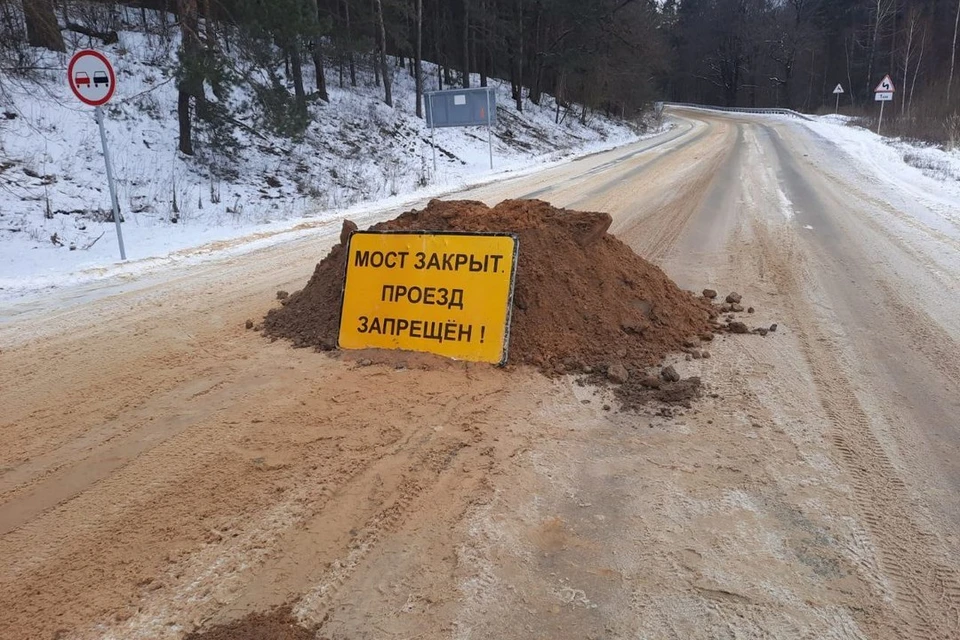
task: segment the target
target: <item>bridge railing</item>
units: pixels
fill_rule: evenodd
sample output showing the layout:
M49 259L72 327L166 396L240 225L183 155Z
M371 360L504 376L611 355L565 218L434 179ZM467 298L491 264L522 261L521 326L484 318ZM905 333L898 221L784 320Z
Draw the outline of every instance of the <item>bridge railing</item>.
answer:
M734 107L727 107L697 104L692 103L668 102L658 103L666 106L690 108L715 111L739 113L769 114L776 115L785 115L811 121L810 117L790 109L776 108L756 108Z

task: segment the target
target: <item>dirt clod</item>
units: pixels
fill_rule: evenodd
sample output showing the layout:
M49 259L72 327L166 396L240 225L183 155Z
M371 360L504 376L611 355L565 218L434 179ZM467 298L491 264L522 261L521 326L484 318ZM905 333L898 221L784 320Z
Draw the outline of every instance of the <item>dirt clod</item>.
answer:
M645 388L656 389L660 388L661 384L660 379L654 376L644 376L638 383Z
M770 324L769 331L771 332L775 332L777 331L778 325L776 324L772 324L771 326Z
M731 304L730 306L730 310L735 313L741 313L744 311L744 307L742 305L738 304Z
M279 290L276 292L276 296L277 300L283 300L288 298L289 294L287 291L283 290Z
M704 289L702 292L703 297L707 299L715 299L718 295L717 291L710 289Z
M728 328L730 332L737 334L745 334L750 332L750 331L746 324L742 322L738 321L733 321L728 324Z
M346 245L351 235L358 230L358 226L352 221L344 219L339 238L341 245Z
M670 382L676 382L681 379L679 374L676 370L672 365L667 365L661 372L661 376L665 381Z
M653 401L674 405L679 405L689 408L692 401L701 395L702 391L701 379L697 377L692 377L674 382L664 382L655 387L647 387L632 380L626 384L617 387L615 392L623 410L637 410ZM665 417L672 417L676 413L672 407L661 407L658 413Z
M624 365L617 363L608 367L607 374L608 380L617 384L624 384L629 378L629 373Z
M755 308L751 306L747 308L747 313L751 314L755 313Z
M741 302L742 296L736 292L732 292L726 296L725 301L732 304Z
M408 211L397 218L374 226L372 230L395 231L425 230L479 232L490 231L515 232L520 239L509 354L509 363L534 365L549 375L568 373L571 361L577 371L598 370L606 363L620 362L630 371L660 363L666 354L680 350L685 338L712 331L710 302L680 289L664 273L607 232L611 219L608 214L563 210L537 200L507 200L492 208L476 201L433 201L425 209ZM294 346L330 350L336 348L342 285L347 253L343 244L335 246L316 268L305 288L291 295L285 307L271 310L264 320L265 335L290 339Z

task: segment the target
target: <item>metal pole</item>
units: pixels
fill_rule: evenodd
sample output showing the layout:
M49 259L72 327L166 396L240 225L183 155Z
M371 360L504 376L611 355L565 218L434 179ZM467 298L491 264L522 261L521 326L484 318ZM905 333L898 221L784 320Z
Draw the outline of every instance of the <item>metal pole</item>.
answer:
M494 167L493 160L492 137L492 118L490 102L490 96L491 90L489 87L486 92L487 110L488 141L489 156L490 162L490 168L492 171Z
M840 94L837 94L836 99L836 105L835 114L838 114L839 110L839 106Z
M882 122L884 107L885 102L881 100L881 107L880 114L878 122L877 134L880 135L880 133Z
M109 153L104 124L104 115L101 107L95 107L95 119L99 125L99 129L102 145L106 168L108 186L111 198L112 208L116 228L121 260L126 260L125 250L122 235L119 207L113 175L111 159Z
M434 180L436 180L437 170L436 144L435 141L435 114L433 108L433 94L428 92L428 98L431 126L431 143L433 159L433 166Z

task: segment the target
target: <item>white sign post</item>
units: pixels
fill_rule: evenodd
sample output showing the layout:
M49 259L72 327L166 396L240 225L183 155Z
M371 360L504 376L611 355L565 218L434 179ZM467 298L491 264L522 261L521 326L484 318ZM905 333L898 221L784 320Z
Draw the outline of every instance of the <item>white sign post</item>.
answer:
M832 93L836 95L836 103L835 114L838 114L839 110L839 105L840 95L844 93L844 90L841 84L838 84Z
M72 56L67 69L68 83L75 96L83 103L94 107L95 120L98 124L105 162L107 178L121 259L126 260L125 250L122 235L118 202L104 124L104 114L102 108L113 96L116 85L116 77L113 69L107 58L100 53L92 50L81 50Z
M881 102L881 108L878 123L877 134L880 135L885 101L893 101L895 89L893 82L890 75L886 75L875 90L875 101Z

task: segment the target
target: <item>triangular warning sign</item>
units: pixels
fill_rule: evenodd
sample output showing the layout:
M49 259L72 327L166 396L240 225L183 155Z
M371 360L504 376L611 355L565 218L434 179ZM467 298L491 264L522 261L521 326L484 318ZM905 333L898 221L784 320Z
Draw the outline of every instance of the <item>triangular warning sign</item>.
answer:
M888 92L894 92L895 89L892 78L887 74L880 83L875 90L875 93Z
M832 93L837 94L843 94L844 90L841 84L838 84Z

